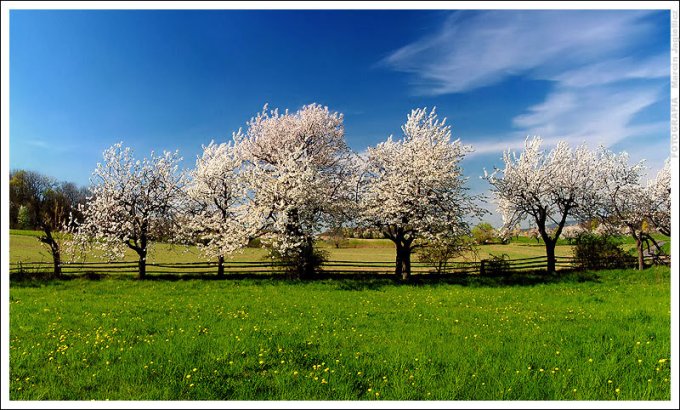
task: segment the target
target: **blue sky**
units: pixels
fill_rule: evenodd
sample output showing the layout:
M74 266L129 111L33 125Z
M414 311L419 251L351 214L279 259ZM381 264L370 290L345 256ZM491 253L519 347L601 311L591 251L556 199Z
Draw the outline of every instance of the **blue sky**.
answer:
M142 157L153 151L180 149L187 167L192 166L204 143L227 140L268 102L271 107L295 110L313 101L345 114L346 140L357 152L398 133L411 108L436 106L440 115L447 117L455 136L476 150L463 164L472 192L487 192L488 184L478 178L486 167L501 166L501 151L521 148L527 135L540 135L549 144L560 139L628 151L634 160L645 159L652 173L659 169L670 152L670 11L453 10L162 11L123 11L11 10L10 15L10 168L31 169L85 186L104 149L121 140ZM498 217L486 218L498 225Z

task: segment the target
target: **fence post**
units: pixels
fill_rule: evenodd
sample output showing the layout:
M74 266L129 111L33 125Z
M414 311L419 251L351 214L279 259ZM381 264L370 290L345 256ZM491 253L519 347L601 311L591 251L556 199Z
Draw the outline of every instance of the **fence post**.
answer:
M485 264L486 260L484 259L482 259L480 265L480 275L485 275Z

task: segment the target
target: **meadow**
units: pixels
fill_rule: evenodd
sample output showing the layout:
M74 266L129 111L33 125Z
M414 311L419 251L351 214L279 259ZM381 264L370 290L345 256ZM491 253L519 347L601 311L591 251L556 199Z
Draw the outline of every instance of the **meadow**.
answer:
M670 400L670 269L656 266L645 271L623 270L572 273L549 277L538 275L521 279L470 277L440 281L417 280L404 284L387 277L295 281L273 278L216 281L207 279L137 280L130 276L113 276L97 280L85 279L12 281L10 288L10 399L15 400L550 400ZM388 248L377 242L358 242L351 255L389 257ZM12 259L30 256L30 235L12 235L11 252ZM177 249L157 245L157 257L176 254Z
M359 239L351 238L338 249L329 242L320 241L318 246L328 252L328 260L359 261L392 262L395 258L395 248L393 243L386 239ZM51 255L48 248L37 241L38 231L10 230L10 262L52 262ZM494 244L481 246L476 254L468 253L453 260L476 260L494 255L506 254L511 258L525 258L545 255L545 248L543 244L535 241L519 240L508 245ZM206 260L195 246L188 247L164 243L151 243L148 258L148 262L197 262ZM266 251L261 248L246 248L230 257L226 261L260 261L266 257ZM564 242L556 246L556 256L571 256L571 246ZM124 261L137 261L137 255L131 250L127 250ZM85 261L90 262L101 261L96 252L85 256ZM63 255L64 260L68 260L68 255ZM413 261L418 261L416 256Z

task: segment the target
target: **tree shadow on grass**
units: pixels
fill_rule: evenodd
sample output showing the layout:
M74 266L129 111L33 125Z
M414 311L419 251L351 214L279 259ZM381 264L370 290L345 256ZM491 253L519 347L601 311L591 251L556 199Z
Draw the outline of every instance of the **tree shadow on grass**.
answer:
M246 281L251 284L259 284L263 285L279 283L286 284L324 283L335 286L335 290L348 291L379 290L387 287L408 286L416 287L454 285L468 287L520 287L550 284L592 282L599 283L601 278L596 272L570 271L563 271L557 274L548 274L543 271L519 272L497 275L461 274L417 274L404 281L394 275L388 274L354 273L320 273L312 278L302 280L292 278L282 273L230 273L220 278L216 274L194 273L179 274L175 273L150 273L142 280L133 274L99 273L90 272L65 274L60 279L48 274L10 274L11 287L41 287L62 284L66 281L79 280L97 281L104 280L152 281L163 282L194 281Z

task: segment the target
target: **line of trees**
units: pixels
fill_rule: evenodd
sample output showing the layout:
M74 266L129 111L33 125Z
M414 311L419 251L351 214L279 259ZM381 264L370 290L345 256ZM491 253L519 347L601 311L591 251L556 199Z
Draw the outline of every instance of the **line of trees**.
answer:
M83 222L73 229L73 244L82 250L98 246L109 259L120 258L127 247L138 253L140 279L144 277L149 241L167 238L177 242L197 244L207 258L218 259L218 274L222 275L224 259L258 237L269 250L271 257L289 267L291 276L304 279L316 273L326 256L314 245L319 233L331 228L357 224L375 229L394 242L396 248L395 273L405 280L411 275L411 254L419 247L446 242L456 243L456 238L471 233L467 221L483 213L467 190L460 163L471 148L451 139L451 128L437 118L436 110L416 109L409 114L400 139L392 138L370 149L365 156L359 156L348 147L344 137L343 115L313 103L293 113L265 109L247 123L246 129L235 132L231 142L204 146L193 170L179 171L179 154L167 152L138 160L120 143L108 149L93 175L92 196L82 208Z
M642 181L645 170L644 161L631 164L627 153L616 154L601 146L596 150L589 150L585 144L573 149L564 141L559 142L555 148L548 152L541 149L542 140L538 137L526 140L523 152L519 155L506 151L503 156L505 168L501 169L496 168L492 174L485 173L485 179L491 184L506 228L510 228L527 218L533 222L545 244L549 272L555 272L555 247L568 219L584 221L597 220L604 226L614 230L624 227L635 240L640 271L644 268L643 243L655 240L643 227L649 223L660 232L670 236L670 160L666 162L655 178L644 185ZM548 229L553 224L555 229Z
M87 250L97 246L108 259L120 258L128 247L138 254L139 278L145 277L149 242L159 240L197 244L207 259L218 259L218 275L224 275L223 261L257 238L269 249L272 259L288 266L292 277L305 278L315 275L326 256L314 245L321 232L346 228L375 231L395 243L395 274L406 280L411 274L411 254L421 248L437 249L447 255L469 248L471 232L469 222L486 214L477 204L483 199L469 193L460 163L473 149L451 138L451 129L435 110L415 109L407 117L400 138L390 137L358 156L345 143L343 115L313 103L293 113L264 109L233 135L232 142L206 145L192 170L181 170L178 151L136 160L130 148L119 143L104 151L104 160L94 171L90 195L85 203L73 202L80 216L69 228L71 234L70 249ZM541 138L528 139L521 154L504 152L505 167L484 176L491 185L504 221L504 230L514 230L522 220L531 219L545 244L549 271L555 272L555 247L567 220L598 220L610 226L626 226L643 254L640 242L647 239L641 225L650 224L663 233L670 234L670 165L668 161L654 181L642 185L643 164L628 165L628 155L612 153L603 148L593 152L583 145L573 149L563 141L548 153L541 149ZM490 226L483 226L475 232L479 242L487 242ZM18 225L20 210L13 210Z

